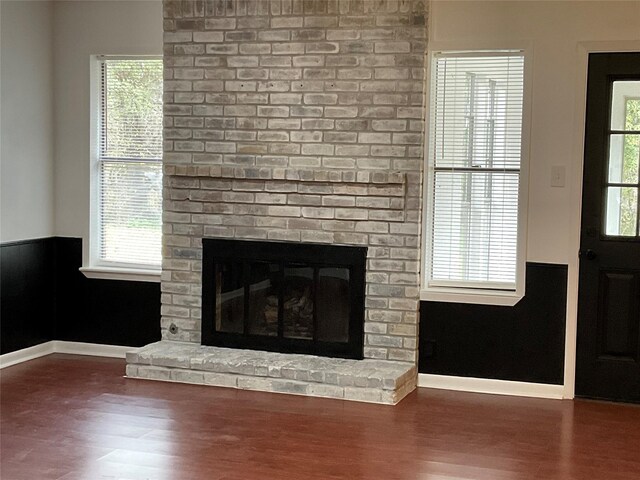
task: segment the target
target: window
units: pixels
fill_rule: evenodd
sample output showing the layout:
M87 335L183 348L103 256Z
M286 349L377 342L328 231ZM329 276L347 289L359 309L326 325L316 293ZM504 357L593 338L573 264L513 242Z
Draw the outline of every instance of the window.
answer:
M426 262L425 275L426 291L473 294L516 295L523 287L524 254L521 242L522 216L519 200L524 182L522 178L522 147L524 83L524 55L522 51L502 51L498 52L451 52L434 54L432 65L430 137L428 155L426 245Z
M130 58L100 57L98 63L99 71L97 109L97 135L94 171L94 197L92 235L92 266L130 269L158 269L161 263L162 143L162 115L163 71L162 60L154 58Z
M640 81L623 80L613 82L609 142L608 176L607 180L606 199L605 232L607 236L630 237L640 237L640 222L638 213L640 181L639 177L640 145Z

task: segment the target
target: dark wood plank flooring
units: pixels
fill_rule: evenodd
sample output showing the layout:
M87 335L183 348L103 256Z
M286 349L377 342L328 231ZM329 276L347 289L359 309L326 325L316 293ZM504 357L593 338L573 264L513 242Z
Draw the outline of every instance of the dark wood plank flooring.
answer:
M566 479L595 480L640 479L640 407L584 401L553 401L419 389L395 407L216 388L124 379L124 361L75 356L53 355L2 370L0 375L1 415L1 480L89 479L183 479L244 480L254 479L355 480Z

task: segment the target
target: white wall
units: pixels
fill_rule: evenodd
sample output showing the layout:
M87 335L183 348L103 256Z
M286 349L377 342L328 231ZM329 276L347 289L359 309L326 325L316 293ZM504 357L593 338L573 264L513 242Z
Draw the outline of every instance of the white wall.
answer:
M569 239L572 219L579 196L569 187L581 171L575 160L575 148L576 116L576 84L579 76L584 75L579 59L579 42L640 41L640 2L594 1L581 2L493 1L436 1L432 3L430 17L430 45L467 42L471 48L482 45L498 47L514 43L533 45L533 94L528 235L528 261L568 263L576 253ZM75 2L56 1L54 9L54 27L56 130L55 144L56 235L88 237L89 226L89 57L93 54L162 54L162 9L160 1L113 1ZM566 188L550 187L551 166L564 166L567 171Z
M584 100L576 95L584 95L575 87L586 73L580 59L580 42L618 42L622 45L640 41L640 2L594 1L581 2L565 1L515 1L433 1L431 10L430 49L451 42L468 44L468 48L508 48L515 44L530 44L533 49L533 94L531 134L528 233L528 261L569 264L577 253L575 246L570 240L580 197L579 190L570 188L581 175L581 159L576 157L575 136L583 127L583 119L577 113L576 104L581 105L584 111ZM550 187L551 166L565 166L567 173L566 188Z
M54 9L54 48L56 63L54 78L56 136L55 157L56 161L55 178L56 200L56 234L60 236L84 237L85 256L88 246L90 203L90 56L102 54L123 55L162 55L162 1L56 1Z
M4 242L51 236L54 232L53 90L53 50L51 46L52 24L52 6L51 2L0 1L0 75L0 241Z

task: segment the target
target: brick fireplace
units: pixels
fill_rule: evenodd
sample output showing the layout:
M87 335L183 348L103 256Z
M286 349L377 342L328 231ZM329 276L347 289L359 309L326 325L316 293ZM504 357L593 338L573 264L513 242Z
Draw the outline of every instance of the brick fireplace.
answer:
M421 191L423 127L423 84L427 10L423 0L246 0L164 1L165 114L162 305L162 341L129 356L128 376L154 378L346 398L395 403L415 386L419 291ZM203 238L257 240L367 247L363 360L319 359L317 364L309 364L314 357L230 350L217 347L202 347L202 244ZM248 369L246 374L223 366L225 355ZM269 373L282 370L294 372L280 377ZM276 381L293 381L284 387Z

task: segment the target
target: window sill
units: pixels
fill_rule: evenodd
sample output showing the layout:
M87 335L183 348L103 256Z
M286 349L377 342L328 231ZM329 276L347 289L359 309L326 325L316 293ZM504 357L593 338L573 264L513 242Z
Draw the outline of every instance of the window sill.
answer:
M125 268L103 267L82 267L79 269L87 278L96 279L119 280L129 281L150 282L159 283L161 279L161 271L158 269L143 269Z
M427 301L452 303L485 305L506 306L514 306L525 296L518 292L497 292L488 290L478 291L453 291L450 289L430 289L420 291L420 301Z

